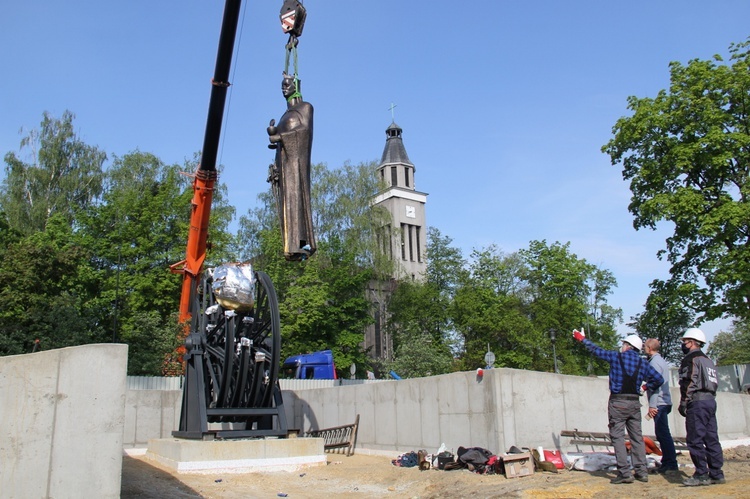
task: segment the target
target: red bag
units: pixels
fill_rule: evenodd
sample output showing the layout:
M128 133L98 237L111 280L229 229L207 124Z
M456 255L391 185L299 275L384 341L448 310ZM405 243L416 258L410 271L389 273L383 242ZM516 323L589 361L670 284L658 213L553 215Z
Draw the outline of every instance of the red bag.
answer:
M553 463L557 469L561 469L565 468L560 451L556 450L552 451L544 449L544 460Z

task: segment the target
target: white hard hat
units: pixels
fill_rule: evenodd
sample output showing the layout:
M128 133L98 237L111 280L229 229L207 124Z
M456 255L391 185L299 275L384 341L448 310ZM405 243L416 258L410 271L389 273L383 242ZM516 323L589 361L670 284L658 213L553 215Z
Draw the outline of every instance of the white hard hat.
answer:
M697 328L688 328L683 335L681 339L692 339L701 343L704 344L706 343L706 339L705 335L703 331Z
M634 334L632 334L628 336L622 341L629 344L633 347L639 351L641 351L643 344L643 343L640 337Z

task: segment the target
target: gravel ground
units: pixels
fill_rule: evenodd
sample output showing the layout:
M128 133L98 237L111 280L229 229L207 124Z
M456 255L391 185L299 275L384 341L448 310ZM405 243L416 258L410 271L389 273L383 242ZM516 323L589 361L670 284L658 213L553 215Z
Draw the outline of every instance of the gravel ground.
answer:
M359 454L349 457L338 454L327 454L327 465L307 468L294 472L273 472L238 474L210 474L204 475L176 474L143 456L123 457L122 498L273 498L280 497L314 499L326 499L346 497L378 498L383 497L406 498L490 498L511 497L534 498L611 498L632 497L667 498L671 497L690 498L750 497L750 445L741 446L724 450L727 484L685 488L681 479L692 474L688 453L681 454L678 458L683 470L679 476L651 475L649 482L619 485L609 484L612 472L587 472L562 470L558 473L538 472L531 476L509 479L501 475L481 475L465 470L444 471L397 467L391 464L391 459L383 456Z

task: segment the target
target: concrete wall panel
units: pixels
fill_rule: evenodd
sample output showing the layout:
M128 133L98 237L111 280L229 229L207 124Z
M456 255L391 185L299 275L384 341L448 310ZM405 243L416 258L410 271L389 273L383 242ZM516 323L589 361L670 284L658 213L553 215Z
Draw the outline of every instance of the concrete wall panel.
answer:
M512 380L514 405L515 439L507 444L520 446L535 447L541 445L554 433L559 433L561 424L564 420L565 408L562 395L562 380L558 377L550 377L538 372L515 370L509 370L509 374Z
M419 410L421 442L429 442L439 448L441 435L440 428L440 405L438 385L433 378L427 378L424 383L420 383L420 391Z
M381 448L398 447L397 432L398 422L395 400L397 382L384 383L374 385L375 390L374 405L372 409L375 419L375 437L373 443Z
M400 447L414 449L418 449L422 442L422 433L420 425L420 388L424 383L422 378L413 383L405 384L397 383L394 400L397 420L397 441Z
M726 392L719 392L716 397L717 405L717 422L719 430L722 434L729 436L731 438L739 438L744 436L746 427L744 418L736 417L742 414L744 409L743 400L746 396L739 396Z
M48 470L52 452L52 440L54 428L59 364L59 351L46 351L31 355L5 356L0 364L0 426L3 430L0 434L0 461L2 468L0 475L0 490L9 497L21 498L26 497L45 497L48 492ZM40 478L40 470L45 471Z
M0 435L0 460L3 469L0 475L0 487L3 497L102 497L119 497L125 415L125 382L127 358L127 345L87 345L25 355L5 357L0 366L0 426L6 430Z
M363 385L354 390L354 397L356 402L357 412L360 416L358 435L358 439L365 439L370 442L375 442L375 424L374 405L373 401L376 388L376 385Z
M559 400L551 407L545 405L545 410L555 411L562 407L564 411L564 417L562 421L565 427L560 429L572 430L577 429L595 432L608 432L607 406L609 395L608 380L591 377L586 377L559 375L550 375L559 377L562 384Z

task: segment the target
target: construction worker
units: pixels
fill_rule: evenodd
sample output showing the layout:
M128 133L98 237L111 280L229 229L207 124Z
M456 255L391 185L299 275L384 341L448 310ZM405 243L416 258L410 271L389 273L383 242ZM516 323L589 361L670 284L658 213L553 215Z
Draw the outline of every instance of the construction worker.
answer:
M726 483L722 469L723 463L723 451L718 436L718 429L716 417L716 402L715 398L718 382L716 366L701 350L707 341L704 334L699 328L688 328L682 337L682 350L685 355L679 368L679 381L681 398L679 406L679 413L686 418L686 442L696 472L682 483L687 486L694 486Z
M594 355L610 364L609 377L610 395L608 405L609 433L615 452L618 476L610 481L614 484L628 484L637 481L648 482L648 474L646 456L641 426L641 406L639 398L640 388L645 381L648 389L657 390L664 382L664 378L649 364L640 357L639 353L642 347L642 340L636 335L629 335L624 339L620 350L606 350L586 339L584 331L573 330L573 335L576 340L582 342ZM628 453L625 443L625 433L626 429L631 443L632 468L628 461Z
M644 352L649 360L650 365L666 380L657 390L647 390L647 394L649 403L648 414L654 420L656 438L659 442L662 454L661 465L656 471L661 474L677 474L678 466L675 447L668 423L668 417L672 409L672 403L668 380L669 368L665 360L660 354L660 342L654 338L648 338L644 344Z

